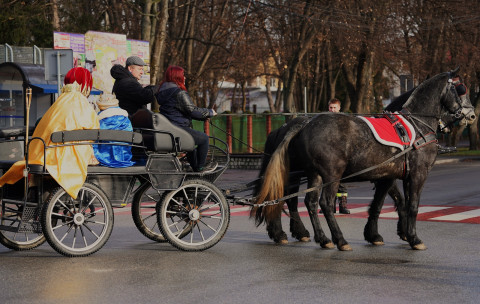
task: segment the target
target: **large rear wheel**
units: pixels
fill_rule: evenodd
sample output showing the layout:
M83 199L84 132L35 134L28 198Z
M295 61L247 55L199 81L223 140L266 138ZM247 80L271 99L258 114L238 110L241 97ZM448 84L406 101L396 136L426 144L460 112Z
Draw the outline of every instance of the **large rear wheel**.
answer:
M157 216L160 229L167 240L175 247L181 250L188 251L200 251L208 249L218 243L223 237L229 225L230 217L230 213L229 206L222 192L215 186L211 183L203 180L193 179L184 182L182 186L175 190L168 193L163 200L157 204Z
M87 182L81 188L76 199L74 199L61 188L54 190L45 204L42 213L42 226L43 232L48 242L54 250L63 255L71 257L87 256L94 253L103 247L109 238L112 232L114 219L112 205L102 190L98 187Z

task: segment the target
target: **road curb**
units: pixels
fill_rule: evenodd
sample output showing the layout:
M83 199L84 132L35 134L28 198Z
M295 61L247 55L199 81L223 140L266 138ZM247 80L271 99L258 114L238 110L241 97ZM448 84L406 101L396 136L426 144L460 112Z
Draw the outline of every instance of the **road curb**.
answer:
M480 157L439 157L435 162L435 164L442 164L453 163L464 162L479 161L480 159Z

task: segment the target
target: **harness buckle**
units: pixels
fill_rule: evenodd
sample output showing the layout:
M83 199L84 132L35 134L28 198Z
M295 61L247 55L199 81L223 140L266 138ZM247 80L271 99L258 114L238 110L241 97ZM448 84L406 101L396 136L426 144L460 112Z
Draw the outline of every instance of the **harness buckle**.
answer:
M457 120L462 118L463 117L462 108L460 108L455 112L454 116Z

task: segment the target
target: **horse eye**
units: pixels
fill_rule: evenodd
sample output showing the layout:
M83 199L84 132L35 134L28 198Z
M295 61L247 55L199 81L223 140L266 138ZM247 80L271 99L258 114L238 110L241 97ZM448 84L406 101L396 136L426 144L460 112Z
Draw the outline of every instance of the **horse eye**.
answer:
M465 85L462 83L461 83L457 85L456 84L455 88L459 96L465 95L467 93L467 89Z

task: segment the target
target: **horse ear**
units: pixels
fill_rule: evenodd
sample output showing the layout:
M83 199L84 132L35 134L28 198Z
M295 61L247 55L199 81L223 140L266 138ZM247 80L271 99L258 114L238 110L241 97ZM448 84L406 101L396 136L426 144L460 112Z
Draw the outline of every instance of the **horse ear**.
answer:
M457 75L458 70L459 72L460 66L457 66L455 69L449 72L451 78L452 78Z

